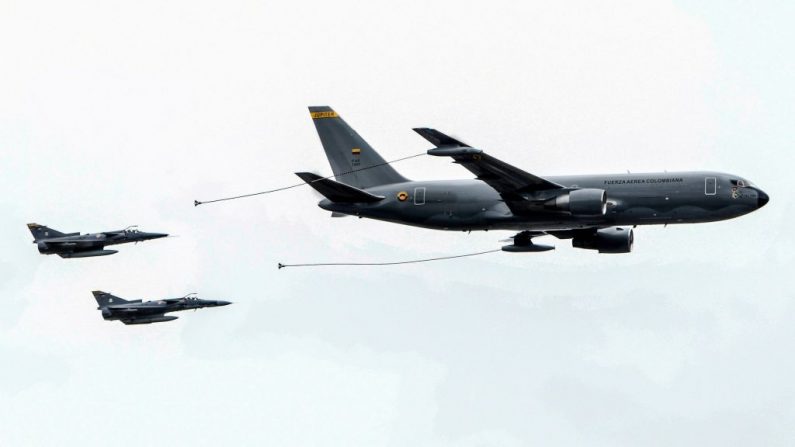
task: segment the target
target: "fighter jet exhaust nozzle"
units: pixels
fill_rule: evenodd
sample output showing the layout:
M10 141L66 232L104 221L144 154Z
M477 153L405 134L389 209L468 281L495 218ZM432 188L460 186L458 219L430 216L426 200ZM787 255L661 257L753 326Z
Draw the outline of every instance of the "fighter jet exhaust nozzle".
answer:
M600 253L615 254L627 253L631 252L634 244L634 233L632 229L627 229L619 227L612 227L610 228L600 229L588 234L578 234L573 237L572 242L572 247L585 249L596 250Z
M47 243L45 242L37 242L37 246L38 250L41 254L47 254L49 253L49 249Z
M549 209L568 212L576 216L597 216L606 214L607 202L606 191L601 189L584 188L571 191L565 194L560 195L545 202L545 207Z

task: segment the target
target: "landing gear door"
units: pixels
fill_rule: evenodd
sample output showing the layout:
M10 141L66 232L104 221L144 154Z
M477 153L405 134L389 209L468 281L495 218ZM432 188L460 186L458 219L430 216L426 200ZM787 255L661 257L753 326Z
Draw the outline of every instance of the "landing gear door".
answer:
M706 177L705 180L705 195L716 195L716 190L717 186L716 177Z
M424 187L417 187L414 191L414 204L417 205L424 205L425 203L425 198L426 188Z

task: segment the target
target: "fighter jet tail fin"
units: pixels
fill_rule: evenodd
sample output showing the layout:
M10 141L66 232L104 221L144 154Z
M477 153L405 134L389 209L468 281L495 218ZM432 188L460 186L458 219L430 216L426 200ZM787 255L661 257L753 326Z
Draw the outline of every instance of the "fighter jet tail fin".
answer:
M46 226L33 223L26 224L33 235L35 241L36 240L59 237L66 236L67 234L52 229Z
M92 291L93 294L100 308L101 307L105 307L110 305L117 304L129 303L130 301L121 298L105 292L101 291Z
M337 181L362 189L381 185L404 182L408 180L401 175L391 166L353 129L329 106L311 106L309 110L320 139Z
M371 194L365 191L348 185L324 178L316 174L305 172L300 172L295 174L297 175L310 186L316 190L325 197L333 202L340 203L370 203L377 202L384 199L384 197Z

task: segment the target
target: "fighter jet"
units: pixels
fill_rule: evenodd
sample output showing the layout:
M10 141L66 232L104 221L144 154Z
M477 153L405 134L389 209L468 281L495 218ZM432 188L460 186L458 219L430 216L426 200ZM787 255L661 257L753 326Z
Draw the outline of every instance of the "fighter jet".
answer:
M225 301L200 299L191 294L178 298L168 298L160 300L143 302L139 300L128 301L103 291L92 291L98 305L97 310L101 310L103 318L108 321L119 320L126 325L139 324L146 324L171 321L179 318L175 316L165 316L165 313L208 307L226 306L232 303Z
M768 203L768 195L745 178L727 173L707 171L639 173L542 177L515 167L461 141L431 128L412 129L435 146L426 153L432 156L449 157L475 175L473 180L409 181L392 167L329 106L308 108L337 182L305 171L296 174L326 198L318 203L321 208L332 212L333 217L349 215L438 230L513 230L520 231L501 249L511 252L536 252L550 250L555 247L533 243L534 238L548 234L561 239L571 239L574 247L606 253L626 253L632 250L634 242L633 226L641 225L698 223L725 220L755 211Z
M88 234L72 233L63 233L39 224L31 223L27 225L34 238L33 243L37 244L39 252L46 255L56 254L63 258L79 258L111 255L117 253L117 250L105 250L104 246L133 242L139 242L169 236L164 233L148 233L139 231L133 226L122 230Z

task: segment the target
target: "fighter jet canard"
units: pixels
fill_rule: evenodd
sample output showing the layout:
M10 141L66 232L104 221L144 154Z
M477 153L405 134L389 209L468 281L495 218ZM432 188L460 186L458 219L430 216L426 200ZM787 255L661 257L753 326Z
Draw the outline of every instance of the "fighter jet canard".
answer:
M55 254L63 258L80 258L111 255L117 253L117 250L106 250L105 246L134 242L135 243L169 236L164 233L149 233L140 231L133 227L129 227L123 230L84 234L77 233L63 233L39 224L31 223L27 225L34 238L33 243L37 244L39 252L46 255Z
M770 200L767 194L743 177L720 172L698 171L540 177L513 166L463 142L430 128L414 128L417 133L435 146L426 154L450 158L477 176L472 180L411 181L401 175L389 164L329 106L308 108L337 182L306 172L296 174L326 198L318 204L334 216L351 215L438 230L518 230L512 244L501 247L508 252L530 252L551 250L555 247L533 243L533 238L548 235L571 240L574 247L595 250L601 253L626 253L632 250L634 239L632 227L640 225L698 223L726 220L752 212L764 206Z
M118 320L127 325L140 324L145 324L172 321L178 318L177 316L166 316L165 313L210 307L226 306L232 303L227 301L199 299L191 294L182 297L143 302L142 300L126 300L102 291L92 291L98 305L97 310L101 310L103 318L109 321Z

